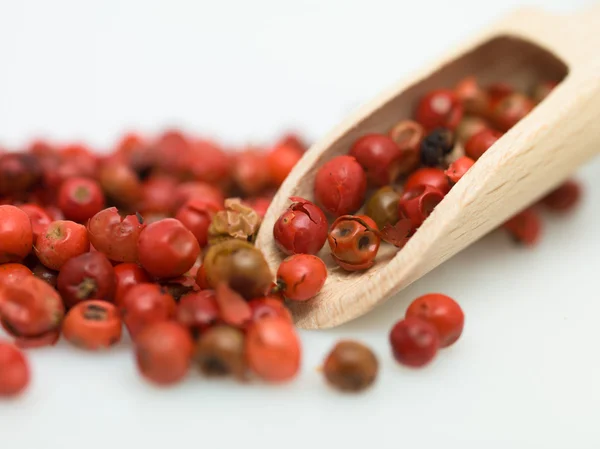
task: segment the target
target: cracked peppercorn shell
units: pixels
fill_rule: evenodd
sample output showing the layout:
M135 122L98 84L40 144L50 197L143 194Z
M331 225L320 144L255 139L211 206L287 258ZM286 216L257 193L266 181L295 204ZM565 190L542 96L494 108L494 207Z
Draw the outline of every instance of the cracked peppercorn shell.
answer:
M223 325L218 325L208 329L200 335L195 347L193 358L194 363L202 373L208 376L218 377L232 375L238 379L245 379L247 374L247 367L245 355L245 337L243 332L235 327Z
M399 215L410 220L414 230L418 229L429 216L437 205L441 202L444 197L443 193L435 187L428 185L420 185L412 189L406 190L402 195L399 202Z
M338 342L326 358L323 368L323 372L328 384L341 391L348 392L358 392L366 389L374 383L377 377L379 365L376 357L372 351L366 346L359 342L346 340Z
M273 237L278 248L287 255L302 253L309 254L315 254L319 252L325 243L327 238L328 228L327 218L321 209L310 201L298 198L293 198L293 203L282 214L275 223L273 229Z
M418 167L420 160L420 146L426 131L423 126L415 121L409 120L402 120L392 127L388 134L392 140L396 143L402 154L398 166L398 175L405 175L411 172Z
M367 216L348 216L340 216L332 225L328 238L328 242L331 250L332 257L336 263L346 271L356 271L368 269L373 265L380 245L380 237L374 232L368 229L359 220L363 222L371 228L377 229L377 226L373 220Z

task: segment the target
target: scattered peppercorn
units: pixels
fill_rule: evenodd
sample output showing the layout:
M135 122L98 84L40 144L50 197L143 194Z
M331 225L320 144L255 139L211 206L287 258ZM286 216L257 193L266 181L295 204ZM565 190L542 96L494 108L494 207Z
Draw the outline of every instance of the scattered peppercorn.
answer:
M377 359L373 352L366 346L358 342L349 340L338 342L334 347L325 360L323 368L323 372L328 383L335 388L347 392L358 392L366 389L372 385L375 381L377 376L379 364Z
M203 374L210 376L223 376L232 375L241 380L245 379L247 374L247 368L245 356L245 337L243 332L231 326L218 325L209 329L200 336L196 345L193 358L195 363Z
M30 380L30 371L29 364L23 352L13 345L5 341L0 341L0 397L13 397L18 395L24 391L28 385Z

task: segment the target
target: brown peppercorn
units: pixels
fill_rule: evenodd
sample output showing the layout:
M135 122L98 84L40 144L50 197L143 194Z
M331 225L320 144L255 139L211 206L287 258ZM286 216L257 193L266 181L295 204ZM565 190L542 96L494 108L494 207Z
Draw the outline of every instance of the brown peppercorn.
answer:
M200 337L196 345L194 356L194 361L202 373L208 376L218 377L232 375L239 379L245 379L247 370L244 349L245 341L243 331L230 326L220 325L211 328L204 332Z
M227 239L237 239L250 242L254 241L261 222L261 218L255 210L241 202L240 198L230 198L224 201L225 210L219 211L214 215L210 226L208 230L208 243L213 245Z
M397 223L399 219L398 206L400 198L400 194L391 186L385 186L376 191L366 204L365 210L365 214L374 220L380 230L387 224L393 225Z
M324 374L329 384L342 391L349 392L358 392L367 388L372 385L376 378L378 370L378 360L372 351L367 346L355 341L348 340L338 342L326 358L324 366Z

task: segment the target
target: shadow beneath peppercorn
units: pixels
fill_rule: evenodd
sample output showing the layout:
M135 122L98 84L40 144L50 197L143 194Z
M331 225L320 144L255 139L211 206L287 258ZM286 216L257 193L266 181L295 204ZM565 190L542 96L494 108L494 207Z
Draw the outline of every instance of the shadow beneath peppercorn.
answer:
M376 331L381 332L382 329L389 329L395 322L404 317L405 311L412 300L426 293L440 292L455 297L463 288L469 288L470 278L486 276L482 269L485 265L495 264L499 266L510 263L510 258L514 256L514 251L530 249L520 247L514 243L506 233L497 229L477 242L403 290L369 313L355 320L338 327L334 330L349 334ZM462 304L461 298L457 297L458 302Z

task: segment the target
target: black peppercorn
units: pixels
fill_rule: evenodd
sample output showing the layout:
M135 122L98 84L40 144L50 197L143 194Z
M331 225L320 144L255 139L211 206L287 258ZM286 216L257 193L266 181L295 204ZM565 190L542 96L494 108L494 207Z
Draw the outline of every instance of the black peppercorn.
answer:
M449 154L452 150L454 145L454 138L453 134L450 130L443 128L436 128L424 138L421 144L421 162L426 166L432 167L441 165L445 156Z

